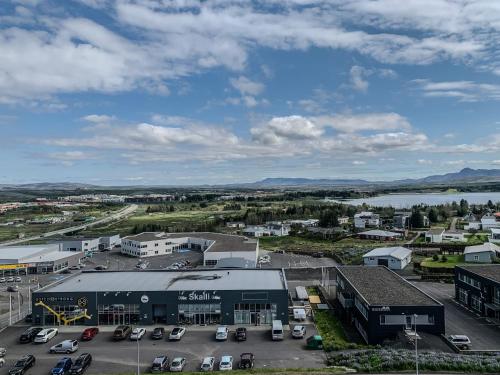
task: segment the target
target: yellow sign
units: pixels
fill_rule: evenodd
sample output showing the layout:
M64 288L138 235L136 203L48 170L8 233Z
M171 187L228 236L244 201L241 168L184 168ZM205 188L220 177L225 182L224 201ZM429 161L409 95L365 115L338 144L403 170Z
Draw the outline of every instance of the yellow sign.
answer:
M19 269L28 268L28 264L0 264L0 270L12 270Z

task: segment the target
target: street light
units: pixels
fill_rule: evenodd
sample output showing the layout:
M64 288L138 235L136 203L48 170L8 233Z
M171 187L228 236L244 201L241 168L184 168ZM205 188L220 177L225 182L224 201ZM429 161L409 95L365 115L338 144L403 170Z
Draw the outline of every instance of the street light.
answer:
M416 371L416 375L420 374L419 373L418 362L418 345L417 326L417 314L414 314L415 335L415 353Z
M137 375L140 375L140 350L139 341L140 341L137 336L136 338L137 346Z

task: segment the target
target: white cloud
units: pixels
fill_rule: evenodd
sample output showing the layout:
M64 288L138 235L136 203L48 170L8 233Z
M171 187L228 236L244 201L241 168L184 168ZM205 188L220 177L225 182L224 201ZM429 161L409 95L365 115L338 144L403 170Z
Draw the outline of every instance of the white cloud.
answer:
M351 164L356 165L365 165L366 163L365 161L355 160L351 162L353 163Z
M314 139L320 137L323 133L322 129L308 119L301 116L293 116L272 118L268 123L261 127L253 128L251 130L253 139L260 143L267 144L276 144L283 143L291 139Z
M237 78L231 78L230 83L233 87L239 91L241 95L249 95L256 96L262 93L265 87L264 84L251 80L244 76L240 76Z
M351 67L350 72L350 78L351 86L354 90L359 91L364 93L368 91L369 82L364 78L367 76L371 73L362 67L356 65Z
M404 117L396 113L370 113L366 114L358 114L354 115L346 114L342 114L330 116L319 116L314 118L314 121L325 127L330 127L338 131L350 133L362 131L398 130L409 130L411 126L408 120Z
M103 123L112 121L116 118L113 116L103 115L91 114L93 115L88 115L83 117L82 119L89 122L94 123Z
M417 162L418 164L423 165L429 165L433 164L433 161L432 160L424 159L418 159Z
M479 83L471 81L449 81L435 82L425 79L420 79L412 81L414 82L425 97L433 97L454 98L460 101L467 102L472 102L488 100L500 101L500 85L485 83Z

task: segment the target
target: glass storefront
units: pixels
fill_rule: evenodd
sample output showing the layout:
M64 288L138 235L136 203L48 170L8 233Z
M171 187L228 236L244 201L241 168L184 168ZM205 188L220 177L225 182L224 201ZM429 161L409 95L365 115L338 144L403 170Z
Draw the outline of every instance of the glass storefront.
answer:
M239 304L235 304L234 309L234 324L250 324L255 325L272 324L272 321L276 319L277 313L277 304L269 304L241 303Z
M98 325L112 325L133 324L138 323L140 319L140 313L138 304L114 304L110 305L98 305Z
M51 305L50 307L56 312L60 314L63 313L65 318L70 318L78 315L83 313L83 310L79 306L75 305ZM62 322L58 322L56 316L48 310L44 308L42 318L42 325L46 325L50 326L53 325L64 324ZM81 318L76 320L69 323L69 325L81 325L85 323L85 318Z
M219 324L221 320L221 303L217 304L178 304L178 324L193 324L198 325Z

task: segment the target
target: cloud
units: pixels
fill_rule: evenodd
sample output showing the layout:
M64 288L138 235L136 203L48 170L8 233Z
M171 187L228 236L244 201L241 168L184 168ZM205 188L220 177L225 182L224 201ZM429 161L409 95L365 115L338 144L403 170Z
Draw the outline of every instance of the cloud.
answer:
M249 95L256 96L262 93L265 87L264 84L257 82L251 80L244 76L240 76L237 78L231 78L230 83L233 87L239 91L241 95Z
M367 76L371 73L362 67L356 65L351 67L350 72L350 80L351 86L354 90L366 93L368 89L369 83L365 78Z
M391 112L389 113L378 113L358 114L354 115L348 114L342 114L330 116L319 116L314 118L314 121L324 127L330 127L341 132L351 133L363 131L397 130L409 130L411 126L408 120L404 117L396 113Z
M418 79L413 81L412 81L422 93L426 97L432 97L453 98L463 102L475 102L479 101L492 100L496 101L500 100L500 85L485 83L479 83L471 81L448 81L436 82L426 79Z
M44 155L40 155L41 157L45 157L49 159L56 160L65 166L73 166L76 161L88 160L94 158L93 154L86 153L82 151L64 151L60 152L52 152Z
M272 118L265 126L251 129L251 132L253 139L260 143L267 144L279 144L291 139L315 139L319 137L323 134L323 130L308 119L301 116L295 116L279 117Z
M418 164L423 165L429 165L433 164L433 161L432 160L424 159L418 159L417 162Z
M366 163L365 161L355 160L350 164L355 165L365 165Z
M93 115L88 115L83 117L82 119L88 122L99 124L97 123L103 123L112 121L116 118L113 116L103 115L91 114Z

